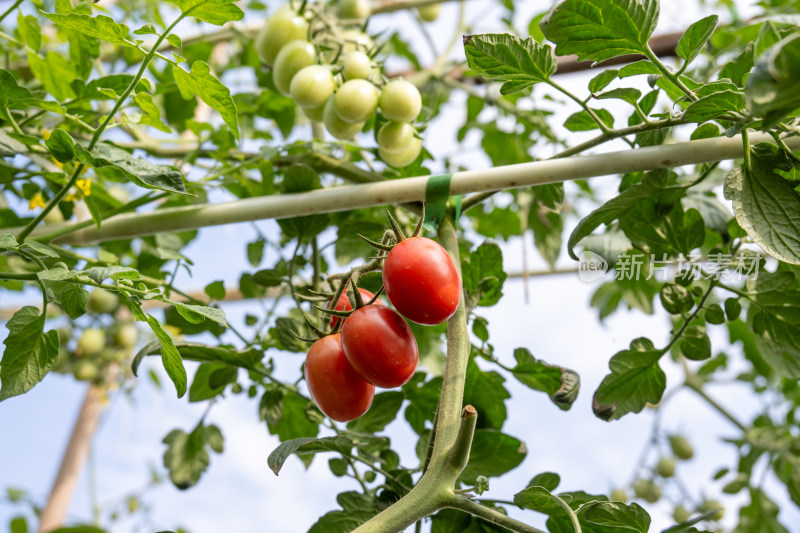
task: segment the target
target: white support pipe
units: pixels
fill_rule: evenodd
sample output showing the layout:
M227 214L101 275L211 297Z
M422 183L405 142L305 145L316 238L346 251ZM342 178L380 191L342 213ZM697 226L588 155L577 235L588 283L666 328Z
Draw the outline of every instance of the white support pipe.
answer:
M344 186L299 193L249 198L230 202L161 209L153 212L122 214L106 219L100 228L94 226L63 236L54 243L86 245L109 240L196 229L203 227L264 219L277 219L425 200L428 175L375 183ZM742 140L739 135L732 138L720 137L637 149L503 166L482 170L472 170L453 173L449 194L455 195L517 188L600 176L681 166L742 157ZM754 143L774 141L768 134L752 134L749 139ZM793 149L800 149L800 137L787 137L786 144ZM55 224L35 230L33 236L60 229Z

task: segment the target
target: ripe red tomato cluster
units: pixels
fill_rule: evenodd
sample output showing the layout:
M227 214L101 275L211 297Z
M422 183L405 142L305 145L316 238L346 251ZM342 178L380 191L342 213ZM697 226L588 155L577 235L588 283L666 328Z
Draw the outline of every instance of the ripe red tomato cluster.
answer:
M320 409L333 420L345 422L362 416L370 408L375 392L375 387L390 388L402 386L412 377L418 363L418 348L413 332L403 317L424 325L437 325L448 319L459 306L461 285L456 267L447 252L436 242L422 237L412 237L395 245L385 259L383 269L383 282L388 298L397 311L382 304L379 300L354 310L342 323L341 333L326 336L314 343L308 353L305 365L305 376L312 398ZM334 310L348 310L352 308L348 297L344 295L337 301ZM362 300L369 301L375 294L359 288ZM332 317L331 326L335 326L340 318Z

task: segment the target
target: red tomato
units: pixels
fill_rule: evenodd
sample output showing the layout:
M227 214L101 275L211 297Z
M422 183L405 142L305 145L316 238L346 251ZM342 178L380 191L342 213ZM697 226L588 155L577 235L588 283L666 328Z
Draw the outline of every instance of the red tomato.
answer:
M353 309L347 294L342 294L334 309L338 311L347 311ZM365 289L359 288L360 293L363 301L366 303L374 297L375 294ZM330 327L332 328L337 324L339 317L331 316ZM378 298L373 305L384 305ZM327 307L330 308L330 301Z
M339 333L321 338L312 345L307 355L305 365L305 378L312 398L321 411L335 421L346 422L362 416L370 407L373 400L375 388L357 373L347 359L342 349Z
M461 284L457 270L452 260L445 250L433 240L422 237L413 237L400 242L394 246L384 261L382 278L385 291L390 301L401 314L414 322L425 325L438 325L453 315L459 305L461 294Z
M373 385L384 388L391 388L403 385L410 379L416 368L418 360L418 347L413 333L403 317L393 310L385 306L365 306L353 312L343 324L341 336L342 347L348 360L359 374Z

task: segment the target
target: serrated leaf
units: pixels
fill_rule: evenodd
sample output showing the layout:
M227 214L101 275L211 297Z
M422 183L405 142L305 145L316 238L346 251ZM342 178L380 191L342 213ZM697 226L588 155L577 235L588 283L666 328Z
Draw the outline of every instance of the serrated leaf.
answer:
M230 21L237 21L242 19L244 15L243 11L231 0L169 0L179 7L184 15L193 17L205 22L216 25L222 25Z
M191 304L187 304L180 302L173 302L180 312L182 310L187 310L202 317L207 318L228 328L228 325L224 311L221 309L207 306Z
M302 455L330 451L342 453L348 453L352 448L354 444L350 438L345 436L335 436L337 437L312 438L306 437L293 439L283 442L271 452L267 460L269 468L277 475L278 475L287 458L293 454Z
M20 13L17 18L17 31L21 38L26 44L37 52L40 50L42 42L42 35L40 26L36 17L32 15L24 15Z
M579 517L582 525L596 526L601 529L603 533L648 533L651 521L650 516L642 507L635 503L628 505L618 502L589 502L580 509Z
M606 99L619 99L635 106L641 96L641 92L637 88L621 88L613 89L597 95L594 97L599 100Z
M50 247L44 244L37 241L32 240L28 240L20 247L27 248L41 255L48 257L55 258L59 258L59 253Z
M226 124L237 140L239 140L238 120L236 106L228 88L218 79L211 74L209 65L202 61L196 61L192 64L190 73L179 67L173 67L173 75L183 98L187 100L196 96L211 107L219 112Z
M619 70L619 78L622 79L629 77L640 75L660 75L661 73L657 66L647 59L643 59L626 65Z
M195 485L206 470L210 461L209 448L217 453L223 453L223 436L218 427L214 425L205 426L201 423L188 434L178 429L173 430L163 439L163 443L167 445L163 458L163 464L168 469L170 478L174 485L182 491Z
M54 52L48 52L43 60L37 53L29 52L27 56L29 65L31 70L42 83L46 91L52 95L57 101L64 101L75 97L75 93L71 85L72 81L77 77L73 65L64 58L61 54Z
M709 359L711 356L711 342L704 327L698 326L688 326L684 332L683 337L680 342L681 353L689 359L697 361Z
M114 280L121 279L136 279L140 278L139 272L135 269L131 267L126 267L115 265L111 266L105 267L91 267L81 272L81 274L87 276L97 283L99 284L109 278Z
M724 192L726 199L731 200L737 222L747 233L749 237L767 253L781 261L796 265L800 264L800 197L791 184L774 172L780 156L776 148L762 142L751 150L751 171L743 171L742 167L736 167L726 176Z
M676 50L677 55L684 60L684 68L694 60L700 52L713 33L718 23L718 15L711 15L693 23L687 29L681 37L677 45Z
M155 189L182 194L187 194L181 172L167 166L155 164L143 159L134 158L128 151L103 143L98 144L96 148L89 153L82 145L75 143L76 155L79 161L95 168L111 167L120 171L125 177L138 186L150 189Z
M2 234L0 237L0 249L13 249L19 246L18 242L12 234Z
M793 33L776 44L759 57L746 83L745 94L748 109L753 115L763 117L763 128L771 128L784 117L800 107L800 92L796 90L800 80L800 71L796 68L800 61L800 34Z
M41 12L57 25L71 29L92 37L104 40L113 44L125 46L133 46L126 38L130 32L129 27L123 24L116 23L113 19L104 15L99 15L95 17L77 13L62 14Z
M219 370L234 368L227 365L204 363L199 365L193 379L190 387L188 396L189 402L198 402L208 400L217 396L222 393L226 384L219 385L215 387L210 383L210 379L213 373Z
M32 306L25 306L16 312L6 324L8 334L3 342L5 348L0 365L0 401L25 393L39 383L55 364L58 358L59 338L57 331L51 330L44 334L45 316L39 314L39 310Z
M649 403L659 403L666 385L666 376L658 364L663 352L655 348L650 340L645 338L638 338L631 342L630 349L621 351L614 355L609 362L611 373L604 378L594 395L593 410L596 416L607 421L618 419L630 412L638 413Z
M468 362L464 388L464 397L463 404L468 405L473 405L480 414L478 423L480 427L486 427L498 430L502 428L507 416L505 401L510 395L503 385L505 379L498 373L493 371L485 372L480 369L473 359Z
M502 296L502 288L507 275L503 268L502 259L502 252L497 244L488 241L483 243L466 258L462 262L462 276L465 296L480 306L491 306L496 304Z
M552 48L548 45L542 45L530 37L525 39L506 34L484 34L467 36L463 40L468 63L471 68L488 79L505 82L501 89L501 94L509 94L523 90L537 83L546 81L558 69Z
M647 43L655 28L659 14L659 5L657 0L564 0L553 7L541 25L545 36L556 44L556 54L562 56L576 53L579 61L588 60L599 62L626 54L644 53Z
M750 278L747 283L748 294L755 302L758 308L751 308L748 322L751 326L757 323L759 327L754 329L760 354L768 362L771 369L781 375L793 380L800 379L800 304L798 304L800 294L794 274L787 272L760 272L756 278Z
M690 122L702 123L717 118L730 112L735 112L744 108L744 97L742 93L736 90L724 90L709 94L690 104L684 113L683 119Z
M86 307L89 297L89 293L81 285L73 283L66 283L62 289L59 296L59 300L62 307L69 317L74 320L86 313Z
M204 290L207 295L213 300L222 300L225 298L226 292L223 281L220 280L207 284Z

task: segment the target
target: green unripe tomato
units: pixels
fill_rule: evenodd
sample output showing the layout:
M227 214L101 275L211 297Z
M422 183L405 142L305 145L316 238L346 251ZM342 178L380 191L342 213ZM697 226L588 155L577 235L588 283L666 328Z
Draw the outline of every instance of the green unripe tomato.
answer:
M413 122L420 113L422 104L421 96L418 89L414 85L407 81L403 80L393 80L386 85L381 92L380 101L380 108L384 115L391 120L402 122Z
M345 55L355 51L368 51L373 48L374 43L370 37L359 30L353 29L342 32L342 37L344 41L344 45L342 51Z
M388 152L384 150L379 146L379 154L382 160L391 166L396 167L404 167L416 160L420 153L422 148L422 142L419 138L414 137L408 147L401 152Z
M317 122L322 122L324 118L324 114L325 104L316 108L305 108L301 107L304 114L311 120Z
M722 503L717 500L712 499L708 499L703 501L701 505L699 510L702 514L716 510L718 511L712 515L708 518L709 520L718 521L722 519L725 513L725 509Z
M348 54L343 61L343 75L345 80L362 79L368 79L373 71L373 64L368 55L360 51L355 51Z
M118 326L113 332L112 336L115 344L121 348L130 350L135 346L138 335L138 331L135 325L131 323L126 323Z
M656 466L656 471L658 475L664 478L669 478L675 475L676 463L674 459L669 457L662 457L658 462Z
M365 19L369 17L371 13L371 9L369 0L341 0L339 5L340 17L344 19Z
M279 92L285 96L290 96L290 90L291 82L294 77L299 71L308 66L316 64L316 52L314 47L311 43L303 41L292 41L282 48L275 59L273 71L273 78L275 85Z
M656 503L661 497L662 493L661 488L658 484L651 480L639 479L634 484L634 491L637 497L645 500L650 503Z
M101 288L96 288L90 295L87 304L87 309L91 312L100 314L113 312L119 306L119 299L117 295Z
M54 207L43 219L45 224L52 224L64 222L64 217L62 211L58 207Z
M265 23L262 27L255 41L255 48L264 63L268 65L273 65L279 52L284 46L293 41L303 41L307 39L308 23L303 17L297 15L289 4L285 4L274 13Z
M98 366L94 361L83 359L76 361L76 362L72 369L73 375L76 379L83 381L93 381L98 375Z
M106 343L105 331L95 328L89 328L84 330L78 341L78 349L83 356L91 356L99 354L105 347Z
M372 471L368 471L364 473L364 480L369 483L374 481L376 478L376 474Z
M418 13L421 19L426 22L431 22L435 21L438 17L440 13L441 9L441 4L437 3L417 8Z
M324 105L334 92L336 88L336 84L332 72L327 67L319 65L311 65L303 68L294 75L290 84L290 94L297 104L304 108L318 108Z
M689 520L692 516L690 511L686 507L682 505L678 505L673 511L673 516L672 514L673 519L677 524L681 524Z
M610 500L613 502L627 503L628 499L627 492L624 488L614 488L610 494Z
M231 391L235 394L240 394L244 391L242 385L237 382L234 382L231 386Z
M344 121L350 123L363 123L373 116L377 108L379 96L379 91L373 84L366 80L360 79L355 79L346 82L337 90L333 97L334 108L338 116Z
M408 148L415 136L414 128L409 123L391 121L384 124L380 129L377 136L377 141L380 148L389 153L398 153L403 151Z
M334 97L331 97L325 105L323 111L323 121L329 133L338 140L348 140L361 131L364 125L363 123L359 124L348 123L344 121L339 117L334 108Z
M690 460L694 455L694 451L691 444L684 436L678 435L669 436L669 444L674 455L678 458L684 460Z

